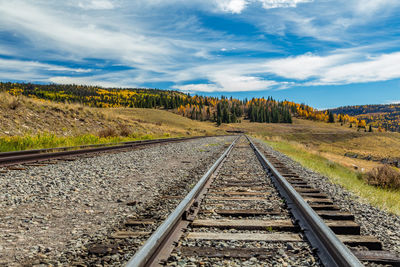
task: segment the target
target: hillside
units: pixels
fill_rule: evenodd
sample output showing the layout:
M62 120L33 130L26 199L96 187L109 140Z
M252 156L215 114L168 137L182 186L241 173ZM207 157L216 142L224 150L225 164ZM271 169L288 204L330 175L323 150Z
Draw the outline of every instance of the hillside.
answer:
M135 139L202 135L225 134L223 130L215 126L216 123L195 121L167 111L154 109L126 108L93 108L78 104L68 104L58 103L21 96L16 97L4 92L0 96L0 150L4 149L1 143L10 143L12 139L16 143L20 143L18 148L22 149L40 147L46 147L68 145L72 145L89 142L102 142L119 141ZM52 137L44 143L30 147L33 137L44 134L58 137ZM71 143L67 139L77 136L78 140ZM62 136L66 139L59 140ZM101 141L98 137L104 137Z
M379 128L379 127L388 131L393 131L400 132L400 104L388 104L386 105L371 105L349 106L341 107L334 109L330 110L335 114L346 114L350 116L354 116L361 120L365 120L367 124L371 125L374 127Z
M219 125L223 123L240 123L242 115L254 122L277 123L292 123L292 116L298 116L310 119L317 120L328 121L328 114L325 112L320 112L308 106L287 101L277 101L271 98L254 98L250 100L246 99L241 100L237 99L223 97L219 98L186 94L176 91L171 91L152 89L130 88L104 88L96 86L85 86L72 84L68 85L64 85L52 84L46 85L26 83L0 83L0 91L7 92L15 96L23 95L28 97L66 103L79 103L89 107L110 108L124 107L135 108L164 109L194 120L207 121L215 122Z
M340 123L326 123L295 118L292 124L272 124L250 123L247 120L240 124L228 124L227 127L245 131L252 135L256 136L269 142L278 143L289 144L302 151L322 156L332 161L353 169L357 166L357 169L367 171L377 166L383 162L387 162L395 164L400 161L400 133L386 132L368 132L360 131L356 128L343 127Z

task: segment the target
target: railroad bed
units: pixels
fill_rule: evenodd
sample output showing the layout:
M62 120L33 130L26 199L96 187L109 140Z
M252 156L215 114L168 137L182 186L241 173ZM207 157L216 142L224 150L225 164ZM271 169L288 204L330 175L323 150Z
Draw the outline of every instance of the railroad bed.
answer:
M355 266L385 264L399 266L400 260L396 255L382 249L382 243L373 236L360 236L360 225L355 222L352 214L340 210L327 195L307 184L299 175L288 168L271 155L266 155L268 159L262 156L254 145L243 135L216 163L170 216L153 234L129 262L127 266L151 266L156 265L181 266L314 266ZM139 235L148 230L147 224L153 224L144 218L136 218L132 223L127 235ZM310 210L303 211L293 203L298 201L289 193L284 190L285 185L278 178L285 180L294 191L293 195L298 195ZM319 215L315 221L302 218L308 212Z
M304 199L363 263L370 265L376 263L390 263L399 267L399 258L390 252L382 250L383 244L373 236L360 236L360 226L354 222L353 214L341 210L329 197L304 179L307 175L290 167L276 155L275 151L259 148L271 165L262 166L262 156L254 154L257 148L251 146L247 138L243 136L233 145L229 146L235 137L203 138L180 143L146 144L143 150L132 149L132 146L103 153L92 153L75 157L68 156L58 159L36 163L29 162L0 169L0 234L5 237L0 241L0 266L26 265L81 266L121 266L130 261L129 266L144 266L131 257L145 254L150 250L146 248L152 238L160 234L163 227L174 213L179 219L170 224L170 238L163 242L158 238L156 243L165 245L160 254L151 254L153 262L176 266L248 266L317 266L329 262L314 241L310 243L309 232L299 219L291 200L283 200L277 176L284 176ZM398 251L395 240L391 247ZM213 165L216 158L223 153L222 157ZM144 244L145 249L138 250Z
M38 162L48 161L52 162L53 159L74 160L74 156L93 155L104 152L110 152L114 153L120 151L124 151L145 146L169 143L187 141L200 138L204 138L204 136L194 136L196 137L182 138L170 138L146 140L131 141L127 142L113 143L90 145L85 145L70 147L62 147L43 149L27 150L7 152L0 152L0 167L13 166L19 164L34 164L31 166L37 166ZM15 167L9 167L12 169Z
M123 230L128 218L140 215L157 222L150 227L156 230L158 222L162 222L197 181L225 149L225 143L231 143L234 138L227 136L201 138L169 143L153 144L144 146L78 156L35 163L27 163L3 168L0 172L0 243L0 266L29 266L41 264L56 266L102 266L107 265L120 266L127 261L148 236L133 238L120 238L118 231ZM168 199L166 195L176 193L175 198Z

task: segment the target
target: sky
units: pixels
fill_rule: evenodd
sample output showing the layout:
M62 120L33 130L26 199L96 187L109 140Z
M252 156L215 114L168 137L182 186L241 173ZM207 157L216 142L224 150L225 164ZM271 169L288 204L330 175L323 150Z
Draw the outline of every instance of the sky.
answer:
M217 96L223 95L241 98L264 97L272 96L280 100L285 99L307 104L320 109L359 104L384 104L400 102L400 12L400 0L394 0L63 0L0 0L0 81L99 85L105 87L142 87L179 90L193 94Z

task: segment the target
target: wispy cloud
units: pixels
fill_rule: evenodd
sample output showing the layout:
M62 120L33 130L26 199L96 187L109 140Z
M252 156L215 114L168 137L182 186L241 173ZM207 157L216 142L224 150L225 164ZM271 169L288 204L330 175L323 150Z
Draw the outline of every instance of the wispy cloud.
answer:
M186 91L212 92L234 92L253 91L268 90L272 88L278 84L277 82L269 80L265 80L259 77L249 76L236 76L225 75L220 73L212 78L215 83L201 84L189 84L177 86L174 86L174 88L179 90Z
M112 9L114 8L114 4L111 1L107 0L86 0L84 1L80 1L78 4L79 7L85 9L101 10Z
M400 104L400 100L389 100L391 101L387 101L386 104Z
M299 4L302 3L313 2L313 0L259 0L262 4L263 8L267 9L278 8L282 8L295 7Z
M400 78L400 70L397 65L397 62L400 62L400 52L372 56L372 55L366 57L362 54L352 52L346 53L323 56L318 56L311 54L307 54L296 57L292 57L270 61L265 64L266 71L274 74L278 76L300 81L311 80L307 85L318 85L341 84L360 83L380 81L385 81L393 79Z
M393 17L400 5L400 1L390 0L329 0L323 1L301 0L174 0L167 1L159 0L72 0L64 3L56 0L39 1L18 0L12 1L0 0L0 63L0 79L28 80L46 82L95 84L105 86L130 87L158 83L167 83L170 88L178 88L183 90L208 92L223 91L233 92L284 89L300 85L318 85L359 83L400 78L396 62L400 62L398 34L394 26L392 35L386 34L387 30L374 24ZM119 70L114 65L123 66Z
M71 68L59 65L47 64L34 61L27 61L4 59L0 59L0 79L25 80L42 81L50 75L56 75L61 73L73 75L79 75L92 72L92 69L75 68Z

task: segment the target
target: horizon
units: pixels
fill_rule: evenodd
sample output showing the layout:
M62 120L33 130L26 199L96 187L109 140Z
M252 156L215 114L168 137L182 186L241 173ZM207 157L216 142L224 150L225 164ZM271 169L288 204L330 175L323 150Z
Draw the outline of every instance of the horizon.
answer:
M196 96L211 97L215 97L220 98L222 97L229 98L231 97L235 99L243 100L245 99L250 100L253 98L264 98L266 99L270 97L274 100L279 101L287 101L294 102L300 104L304 104L321 111L324 110L340 108L351 106L365 106L388 105L400 105L400 102L384 104L376 104L372 103L368 104L352 105L340 106L322 109L317 108L308 104L309 103L292 101L291 99L281 99L275 98L271 95L255 96L249 97L248 95L241 97L235 97L231 95L222 93L217 93L213 94L211 93L193 92L183 91L175 89L152 88L144 87L108 87L96 85L87 85L90 86L105 89L129 90L133 90L137 89L142 90L152 90L169 91L173 91L179 93L187 94L191 96L198 95ZM12 83L31 84L36 85L34 84L41 85L76 85L83 86L83 84L67 84L45 83L36 83L26 82L10 81L6 81ZM5 82L0 80L0 83L7 83Z
M61 3L57 1L38 1L34 3L24 0L9 2L0 0L0 81L67 84L97 85L102 87L149 88L160 88L213 96L231 96L238 99L271 96L276 99L304 103L318 109L326 109L344 106L400 103L400 74L399 25L400 2L392 0L315 1L311 0L211 0L186 2L182 0L159 1L155 0L138 0L133 3L125 0L72 0Z

